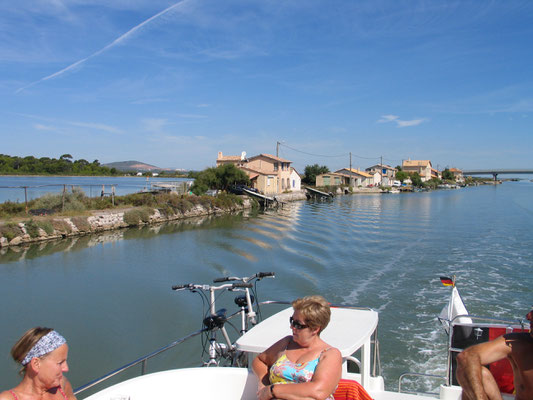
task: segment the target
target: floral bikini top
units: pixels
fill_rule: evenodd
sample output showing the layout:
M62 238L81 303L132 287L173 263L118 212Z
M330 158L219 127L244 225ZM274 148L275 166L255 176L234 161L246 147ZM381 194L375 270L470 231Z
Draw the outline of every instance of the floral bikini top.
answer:
M315 359L302 363L295 363L289 360L284 352L271 367L269 375L271 385L272 384L303 383L311 381L317 366L323 353L331 348L326 348ZM332 400L335 398L331 394L326 400Z
M58 389L61 394L65 400L68 400L67 396L61 388L62 387L58 387ZM9 390L9 391L14 398L16 400L18 400L18 398L13 390Z

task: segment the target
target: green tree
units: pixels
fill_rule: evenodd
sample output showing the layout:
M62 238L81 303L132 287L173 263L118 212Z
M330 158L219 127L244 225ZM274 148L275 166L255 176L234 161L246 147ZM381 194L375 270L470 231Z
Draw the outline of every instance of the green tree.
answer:
M409 176L410 175L406 172L401 170L398 170L395 175L396 179L403 183Z
M447 180L455 180L455 178L452 172L447 168L442 172L442 179Z
M304 178L302 179L302 183L309 185L315 185L316 183L316 176L322 174L330 172L329 168L326 166L320 166L317 164L313 164L315 165L308 165L305 167L304 174Z
M415 173L410 174L410 178L412 182L412 185L416 187L422 187L423 185L422 179L421 178L418 172L413 172Z
M232 164L226 164L215 168L208 168L200 172L196 176L195 181L191 189L194 194L199 195L203 194L210 189L227 190L231 185L242 184L249 185L250 181L246 173Z

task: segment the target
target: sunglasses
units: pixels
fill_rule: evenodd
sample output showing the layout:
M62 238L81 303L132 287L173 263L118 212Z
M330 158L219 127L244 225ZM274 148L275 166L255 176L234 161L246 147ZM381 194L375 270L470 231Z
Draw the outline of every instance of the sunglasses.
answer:
M300 330L310 327L307 325L305 325L296 320L293 319L293 317L290 317L290 326L295 329Z

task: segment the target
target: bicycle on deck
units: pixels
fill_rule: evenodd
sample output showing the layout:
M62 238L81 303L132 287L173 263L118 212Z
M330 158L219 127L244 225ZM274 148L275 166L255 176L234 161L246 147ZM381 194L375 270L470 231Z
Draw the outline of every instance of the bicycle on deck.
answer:
M241 316L241 328L238 335L243 335L249 328L257 323L257 317L260 313L256 283L266 277L275 277L274 272L260 272L248 277L234 277L230 276L215 279L213 283L230 282L235 282L216 286L203 284L191 284L176 285L171 288L176 291L188 290L194 293L199 293L204 301L208 306L203 319L204 328L208 337L203 346L204 352L208 353L209 359L202 364L205 366L214 366L225 365L242 367L247 365L247 356L237 351L227 332L225 324L236 316ZM237 295L234 300L239 309L228 317L226 316L227 310L224 308L217 310L215 305L217 297L214 293L218 291L221 293L225 291L242 291L244 295ZM217 334L218 330L223 335L224 342L217 341Z

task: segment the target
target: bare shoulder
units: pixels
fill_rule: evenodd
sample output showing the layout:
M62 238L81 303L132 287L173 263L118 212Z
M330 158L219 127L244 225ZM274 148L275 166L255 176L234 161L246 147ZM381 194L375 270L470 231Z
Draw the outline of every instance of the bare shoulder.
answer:
M63 378L63 383L62 387L65 394L69 400L76 400L76 398L73 392L73 390L71 384L65 376Z
M329 347L327 348L326 348L323 354L323 357L337 358L341 359L342 358L342 354L341 353L337 348L333 347Z
M267 362L268 365L272 364L279 353L286 349L286 348L289 343L292 336L289 335L279 340L268 348L260 355L265 357L263 360Z
M8 391L5 391L0 393L0 400L13 400L13 398L12 394Z

